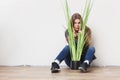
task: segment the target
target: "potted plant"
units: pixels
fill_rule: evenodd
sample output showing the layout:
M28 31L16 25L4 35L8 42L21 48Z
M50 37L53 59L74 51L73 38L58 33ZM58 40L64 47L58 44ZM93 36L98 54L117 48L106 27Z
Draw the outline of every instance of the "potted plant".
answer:
M90 15L91 7L91 0L87 0L86 3L86 4L84 8L83 18L83 22L84 23L80 24L80 26L82 30L82 32L80 33L78 33L78 38L77 47L74 40L73 30L71 25L70 18L69 9L68 2L69 1L65 0L65 9L66 21L68 29L68 35L69 33L68 40L69 42L68 43L70 48L71 58L71 69L78 69L78 68L80 64L81 55L83 50L84 44L85 46L85 40L86 42L85 37L86 37L85 34L86 22L87 24L89 13Z

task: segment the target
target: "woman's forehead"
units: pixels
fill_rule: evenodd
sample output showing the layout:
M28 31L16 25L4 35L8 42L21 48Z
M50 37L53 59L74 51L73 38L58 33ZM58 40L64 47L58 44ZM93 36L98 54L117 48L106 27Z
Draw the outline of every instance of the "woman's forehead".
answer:
M74 22L80 22L80 19L75 19Z

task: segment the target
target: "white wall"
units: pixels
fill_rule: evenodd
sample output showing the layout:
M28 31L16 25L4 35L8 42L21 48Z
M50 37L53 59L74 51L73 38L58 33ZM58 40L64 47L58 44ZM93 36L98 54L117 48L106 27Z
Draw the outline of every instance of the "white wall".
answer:
M11 66L18 65L38 65L42 66L46 65L50 65L53 60L65 45L66 43L64 36L64 32L65 30L63 26L66 26L63 9L62 5L64 5L64 0L1 0L0 3L0 65L7 65ZM100 66L110 66L108 65L120 66L120 51L119 47L120 43L120 37L117 35L120 34L119 30L120 23L119 25L120 17L120 9L119 11L120 4L119 6L120 1L118 0L94 0L94 2L92 10L89 18L88 25L92 28L93 34L93 39L94 45L96 48L96 54L97 58L94 62L95 65ZM75 12L82 12L83 6L81 6L83 1L73 0L69 0L69 2L71 10L71 14Z

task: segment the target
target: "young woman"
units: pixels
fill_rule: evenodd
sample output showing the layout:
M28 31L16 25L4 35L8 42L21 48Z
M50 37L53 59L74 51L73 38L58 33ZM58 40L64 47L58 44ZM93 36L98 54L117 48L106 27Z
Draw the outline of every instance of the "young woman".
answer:
M86 38L86 42L84 47L83 50L80 61L80 66L79 68L81 72L87 72L87 70L90 66L90 65L92 62L96 57L94 56L95 50L96 49L92 46L91 45L91 32L90 28L86 26L85 34ZM70 55L70 50L69 45L66 45L58 55L55 59L53 63L52 61L51 70L52 73L58 72L60 71L60 67L59 64L64 60L68 67L70 67L71 56ZM76 13L72 15L71 19L71 23L74 33L75 42L77 45L78 33L81 33L82 31L81 27L80 29L80 24L82 24L83 20L82 22L82 18L80 14L78 13ZM68 30L66 30L65 35L67 42L69 42L68 39Z

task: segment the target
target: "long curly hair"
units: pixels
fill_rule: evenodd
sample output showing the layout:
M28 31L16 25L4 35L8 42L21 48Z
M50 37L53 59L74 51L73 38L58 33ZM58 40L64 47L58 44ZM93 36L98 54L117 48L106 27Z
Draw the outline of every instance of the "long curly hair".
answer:
M74 22L76 19L80 19L80 22L82 25L83 21L81 15L78 13L74 13L71 18L70 23L71 21L71 26L73 27L74 26Z
M92 33L90 28L86 26L85 33L86 46L90 46L92 41L91 39L91 35Z
M85 34L85 39L86 41L85 46L88 46L88 48L91 44L91 29L87 26L86 25ZM74 26L74 22L76 19L80 19L80 24L82 25L83 23L83 21L81 15L78 13L74 13L71 18L71 26L73 27ZM82 28L81 26L81 31L82 29Z

